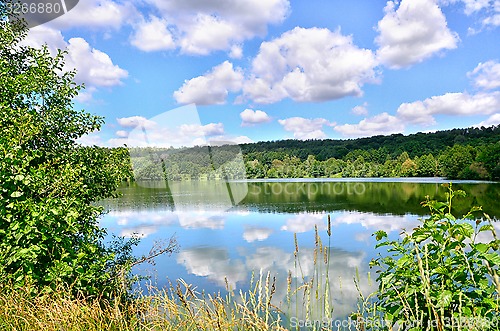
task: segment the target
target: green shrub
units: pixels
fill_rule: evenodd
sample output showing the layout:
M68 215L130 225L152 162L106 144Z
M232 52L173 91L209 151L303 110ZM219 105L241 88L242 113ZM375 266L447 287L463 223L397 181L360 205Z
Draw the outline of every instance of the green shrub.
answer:
M47 48L36 49L21 44L28 30L22 20L6 20L6 1L0 4L0 107L0 279L3 284L10 284L15 288L28 286L35 291L52 291L62 285L70 287L76 294L102 296L110 295L116 288L116 279L112 278L113 269L118 267L114 261L116 252L103 246L104 231L98 225L98 218L104 210L95 203L104 198L113 196L117 186L129 170L115 160L123 160L127 151L123 149L83 148L76 143L76 139L99 128L103 122L101 118L73 108L73 99L81 88L74 81L74 72L64 72L64 51L52 56Z
M370 263L372 267L377 266L379 288L370 311L386 321L386 329L390 329L396 322L412 330L450 330L454 329L473 330L497 330L500 310L500 287L499 272L500 260L498 239L490 217L486 214L475 217L482 209L477 206L461 219L457 219L451 214L453 197L464 196L465 192L459 190L455 191L449 184L446 202L438 202L427 199L422 205L429 208L431 216L410 232L403 232L400 240L388 240L385 231L376 231L377 247L387 247L389 255L377 258Z

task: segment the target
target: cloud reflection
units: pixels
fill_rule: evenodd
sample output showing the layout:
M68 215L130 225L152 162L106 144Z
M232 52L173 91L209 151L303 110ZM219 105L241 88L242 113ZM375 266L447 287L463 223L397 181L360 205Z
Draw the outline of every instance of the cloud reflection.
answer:
M337 226L359 224L366 228L374 231L379 230L383 230L387 232L392 232L396 231L399 232L403 229L410 230L418 225L419 223L418 219L414 216L410 215L399 216L395 215L379 215L372 213L350 212L344 212L339 214L332 219L332 225Z
M226 248L201 246L181 251L176 259L178 263L184 265L188 273L207 278L218 285L224 287L226 278L231 288L236 288L249 281L250 275L253 271L257 280L262 273L264 279L269 271L271 276L276 278L276 291L273 301L277 306L286 303L288 273L291 272L293 279L293 284L301 284L303 279L310 279L314 277L322 282L320 286L324 289L325 274L328 268L330 283L330 291L329 296L335 312L336 316L344 316L353 311L359 297L359 293L353 279L356 274L360 274L359 289L365 296L375 290L375 285L369 281L368 274L367 260L364 252L349 252L335 247L330 250L330 260L327 266L323 260L323 256L319 254L315 264L314 257L314 248L301 248L296 261L293 252L288 252L280 248L269 246L259 247L253 252L244 252L238 257L231 258ZM303 291L291 297L291 306L295 307L297 299L299 307L303 307Z
M243 236L244 240L250 243L256 241L263 241L267 239L274 231L274 230L269 228L259 227L247 226L244 231Z
M196 247L183 250L177 255L177 262L185 266L188 272L197 276L206 277L217 284L218 286L225 287L225 280L227 279L228 283L232 288L236 288L236 283L242 281L247 280L247 272L242 260L230 260L227 249L223 248L201 247Z
M326 230L325 218L325 214L313 214L303 213L292 217L286 220L286 224L281 227L281 230L287 231L295 233L301 233L308 232L314 230L315 225L317 225L319 230Z

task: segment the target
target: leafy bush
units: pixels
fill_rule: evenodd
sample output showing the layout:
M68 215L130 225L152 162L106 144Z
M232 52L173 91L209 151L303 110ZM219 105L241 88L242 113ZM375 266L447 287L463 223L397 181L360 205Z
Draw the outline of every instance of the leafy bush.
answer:
M72 101L82 87L74 83L74 71L64 72L64 51L52 56L47 48L37 49L21 45L27 30L22 20L6 20L6 1L0 3L0 98L0 278L3 284L10 284L15 288L29 286L34 291L52 291L62 285L71 287L75 294L107 296L116 290L116 279L112 278L113 269L118 267L114 260L116 252L103 246L105 231L99 227L97 221L103 210L95 203L103 198L113 196L117 186L128 171L118 160L123 160L127 153L126 149L86 148L77 145L76 139L99 128L103 122L101 118L73 108Z
M387 247L389 255L372 260L371 266L377 266L379 287L374 305L372 309L387 321L387 329L397 323L413 330L438 330L465 329L489 330L498 328L500 309L500 285L499 272L500 260L498 239L490 217L486 213L479 217L474 217L482 208L475 207L461 219L457 219L452 214L452 199L457 196L464 196L465 192L459 190L455 191L449 184L446 202L438 202L427 199L422 205L429 208L431 216L410 232L402 232L402 239L392 241L387 239L387 234L383 231L376 231L377 247Z

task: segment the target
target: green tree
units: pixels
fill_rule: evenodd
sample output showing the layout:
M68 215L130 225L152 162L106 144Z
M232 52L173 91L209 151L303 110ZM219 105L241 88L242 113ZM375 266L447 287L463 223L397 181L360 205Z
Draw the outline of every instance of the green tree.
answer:
M454 145L453 147L447 149L440 155L439 159L439 168L441 175L442 175L448 178L453 178L466 179L468 178L467 174L469 173L468 167L474 162L476 155L476 151L473 147L469 146L458 145Z
M500 179L500 141L495 144L491 144L483 147L477 158L477 161L481 162L484 166L488 172L490 179L495 180Z
M82 88L74 83L74 72L63 72L64 53L60 51L57 55L51 56L47 48L37 49L21 45L27 29L22 21L2 19L0 24L0 277L3 283L19 287L29 284L35 289L50 291L61 285L70 285L75 292L85 295L108 295L117 287L113 276L117 272L114 252L103 245L104 231L98 225L97 220L104 210L95 203L101 199L113 196L117 186L129 169L112 160L124 159L127 150L110 150L102 148L82 148L75 142L77 138L100 128L103 119L73 108L72 100ZM0 6L0 15L5 18L5 1Z
M415 159L415 161L417 168L417 174L418 176L427 177L432 177L436 175L437 173L437 162L433 155L430 153L426 155L422 155L421 157Z

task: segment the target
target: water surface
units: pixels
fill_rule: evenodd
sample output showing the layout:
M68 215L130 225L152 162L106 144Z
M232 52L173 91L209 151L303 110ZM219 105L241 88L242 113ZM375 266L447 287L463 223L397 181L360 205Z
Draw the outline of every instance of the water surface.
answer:
M266 275L269 271L277 280L276 300L284 300L286 293L286 279L291 270L294 280L312 276L317 270L314 265L315 229L316 227L323 244L330 248L329 276L334 285L332 289L335 305L335 314L342 317L354 308L358 293L352 278L359 273L361 290L367 294L375 289L374 279L369 280L369 261L377 255L373 233L378 230L385 230L395 239L404 228L410 230L429 212L419 204L427 197L444 201L446 189L441 185L447 181L440 179L382 179L328 180L294 179L289 180L244 181L228 183L222 182L186 182L170 183L167 191L163 183L133 183L120 189L123 197L103 202L110 212L100 222L111 233L123 236L140 235L143 239L135 253L146 255L156 241L167 240L175 234L180 245L180 252L170 257L159 257L155 266L143 265L138 272L151 276L155 286L163 286L180 278L208 292L224 290L227 284L234 289L247 289L252 273ZM464 189L468 195L454 201L454 214L464 215L472 205L481 205L485 211L493 217L500 218L500 185L496 183L459 181L453 184L454 189ZM227 199L222 198L228 189L233 192L246 192L241 201L236 201L233 195L230 206ZM294 233L298 238L300 270L298 270L295 255ZM327 234L327 216L331 217L331 238ZM326 266L320 272L325 275Z

